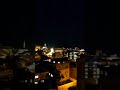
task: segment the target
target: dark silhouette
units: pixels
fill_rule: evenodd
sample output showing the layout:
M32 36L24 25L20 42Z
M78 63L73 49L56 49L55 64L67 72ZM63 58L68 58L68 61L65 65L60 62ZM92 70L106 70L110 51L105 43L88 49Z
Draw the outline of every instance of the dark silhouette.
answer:
M37 70L34 72L38 73L45 72L46 71L53 75L53 77L51 77L48 73L47 76L46 81L44 85L39 84L41 85L38 86L42 86L38 88L46 87L44 88L44 90L46 89L45 88L47 89L46 90L51 89L49 88L56 89L57 89L57 85L59 84L60 78L60 73L56 68L52 62L47 62L43 60L49 59L47 56L43 55L41 51L39 53L39 51L37 52L41 55L41 59L37 61L36 62L35 70Z

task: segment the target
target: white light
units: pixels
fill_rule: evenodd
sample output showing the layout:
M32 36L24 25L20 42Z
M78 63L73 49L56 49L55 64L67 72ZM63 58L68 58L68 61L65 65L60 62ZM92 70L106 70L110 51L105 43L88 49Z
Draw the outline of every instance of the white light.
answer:
M44 83L44 80L41 80L42 83Z
M51 48L49 53L47 53L47 56L52 55L54 53L54 49L52 48Z
M38 84L38 82L34 82L34 84Z
M52 62L55 63L55 61Z
M51 52L54 53L54 49L52 48L51 47Z
M52 77L53 77L52 73L51 76Z
M83 49L80 50L81 52L86 50Z
M51 59L49 59L49 62L51 62Z
M36 79L40 76L36 75L35 78Z
M59 61L58 64L60 63Z

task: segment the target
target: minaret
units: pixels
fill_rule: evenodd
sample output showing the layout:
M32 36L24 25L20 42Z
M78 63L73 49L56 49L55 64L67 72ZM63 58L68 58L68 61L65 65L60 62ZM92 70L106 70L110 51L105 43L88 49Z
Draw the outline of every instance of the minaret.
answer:
M25 41L25 39L23 43L23 48L25 48L25 43L26 45Z

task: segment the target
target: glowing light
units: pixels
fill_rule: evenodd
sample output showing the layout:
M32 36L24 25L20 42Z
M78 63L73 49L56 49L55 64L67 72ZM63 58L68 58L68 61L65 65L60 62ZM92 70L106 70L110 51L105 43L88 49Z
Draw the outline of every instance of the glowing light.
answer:
M60 63L59 61L58 64Z
M34 82L34 84L38 84L38 82Z
M52 62L55 63L55 61Z
M49 53L46 55L48 56L53 54L54 53L54 49L52 48L51 48Z
M49 59L49 62L51 62L51 59Z
M81 52L86 50L83 49L80 50Z
M55 49L51 48L51 52L54 52L54 50Z
M52 77L53 77L52 73L51 76Z
M44 83L44 80L41 80L42 83Z
M43 45L42 50L46 48L46 46L45 48Z
M40 76L36 75L35 78L36 79Z

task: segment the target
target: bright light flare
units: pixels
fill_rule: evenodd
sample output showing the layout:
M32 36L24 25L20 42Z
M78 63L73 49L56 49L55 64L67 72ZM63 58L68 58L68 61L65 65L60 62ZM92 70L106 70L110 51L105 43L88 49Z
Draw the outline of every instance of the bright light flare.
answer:
M54 49L52 48L51 48L49 53L46 55L48 56L53 54L54 53Z
M34 82L34 84L38 84L38 82Z
M86 50L82 49L79 51L83 52Z
M35 79L38 79L39 76L37 75L36 74Z

